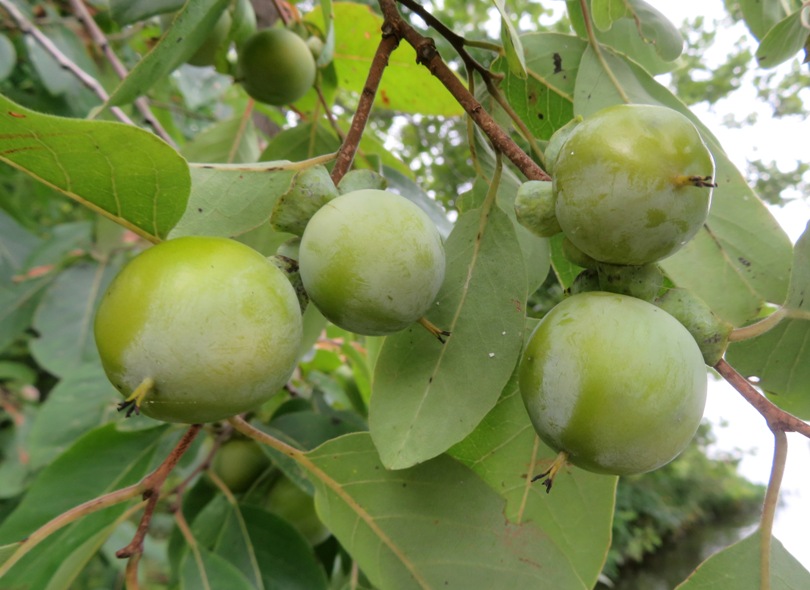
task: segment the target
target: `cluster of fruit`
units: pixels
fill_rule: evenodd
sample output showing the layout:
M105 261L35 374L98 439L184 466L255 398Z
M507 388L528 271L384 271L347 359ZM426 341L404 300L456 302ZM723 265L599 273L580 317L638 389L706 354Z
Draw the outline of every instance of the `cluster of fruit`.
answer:
M323 167L316 167L300 172L272 215L271 224L302 236L282 248L298 262L279 256L267 258L244 244L226 238L193 236L168 240L146 250L130 261L114 279L100 302L95 321L95 338L104 369L112 383L127 398L121 407L169 422L201 423L221 420L254 408L276 393L289 379L297 363L302 343L302 307L310 299L326 318L342 328L359 334L380 335L396 332L420 320L434 300L444 279L445 257L441 236L427 214L406 198L381 189L359 189L340 194ZM311 200L313 186L324 188ZM299 279L304 290L292 286Z
M714 177L714 161L695 126L682 114L661 106L621 105L604 109L583 120L574 120L551 138L546 154L553 182L528 181L519 190L515 208L520 222L538 235L549 237L562 232L565 257L584 268L571 287L569 296L552 309L536 327L523 353L519 373L520 391L534 426L542 440L561 453L549 470L539 476L549 489L555 473L565 461L595 472L623 475L652 471L674 459L691 440L703 416L707 383L706 364L713 365L723 355L730 327L687 290L669 287L656 262L675 253L698 233L708 216Z

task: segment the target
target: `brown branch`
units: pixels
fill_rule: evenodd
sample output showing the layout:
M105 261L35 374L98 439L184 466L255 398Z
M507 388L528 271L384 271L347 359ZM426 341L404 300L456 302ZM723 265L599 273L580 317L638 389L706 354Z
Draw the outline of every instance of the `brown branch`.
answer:
M413 29L401 16L397 10L395 0L379 0L383 16L399 37L406 40L415 50L417 55L417 62L425 66L445 87L489 138L495 148L506 156L529 180L550 180L550 178L540 166L518 146L474 97L455 74L444 62L439 55L432 39L423 36Z
M339 150L334 168L331 173L331 178L336 186L342 178L350 169L366 125L383 74L389 58L394 49L398 46L399 38L391 33L390 29L384 23L382 37L376 51L349 130Z
M413 0L396 0L401 4L420 16L424 20L426 24L434 29L446 39L457 52L463 61L466 67L470 70L478 72L487 83L487 88L494 77L490 71L468 53L465 47L467 43L465 38L453 31L417 2Z
M153 515L160 494L159 491L168 476L185 453L201 429L202 424L195 424L190 426L186 432L163 463L143 480L139 486L143 491L143 498L148 501L137 530L131 542L125 547L116 552L116 556L120 558L130 558L143 553L143 542Z
M722 358L713 368L721 374L765 419L770 429L775 432L796 432L810 438L810 425L778 407L757 391L755 387Z
M407 7L422 18L426 23L444 37L458 53L468 70L478 73L482 77L488 92L504 110L530 145L533 152L544 162L544 154L537 143L533 135L526 125L499 90L496 81L503 78L502 74L494 74L479 62L472 57L466 49L467 40L453 31L414 0L398 0L399 3Z
M99 50L103 53L118 77L122 79L127 76L128 71L112 49L108 40L93 18L82 0L70 0L70 4L78 20L84 27ZM155 133L171 146L177 148L176 144L151 110L148 100L144 97L138 97L133 103L149 126L153 129Z
M39 43L57 62L62 68L70 72L83 84L93 92L104 102L110 97L99 81L86 72L62 52L46 35L30 22L20 10L9 0L0 0L0 5L11 17L17 24L19 28L24 34L29 35ZM135 124L119 107L112 107L111 112L122 122L133 125Z

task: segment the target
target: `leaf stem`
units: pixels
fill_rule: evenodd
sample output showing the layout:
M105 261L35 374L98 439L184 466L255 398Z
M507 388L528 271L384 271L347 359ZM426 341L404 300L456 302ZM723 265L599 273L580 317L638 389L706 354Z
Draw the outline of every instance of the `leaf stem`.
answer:
M760 590L770 590L770 565L772 532L782 479L785 471L788 447L787 437L784 431L777 429L774 433L774 454L770 478L764 502L760 525Z
M189 167L193 169L217 170L228 171L263 172L285 171L297 171L306 169L332 161L337 157L337 153L331 153L296 162L280 161L249 163L189 163Z
M797 432L810 439L810 425L778 407L757 391L752 384L736 371L725 359L721 359L718 363L714 365L714 369L730 383L764 418L772 431Z
M782 319L786 318L789 314L787 308L781 307L761 320L749 325L734 329L729 335L729 342L737 342L754 338L763 334L770 330L780 323Z
M587 0L580 0L580 5L583 15L583 17L589 42L598 60L623 102L628 103L632 102L625 92L606 60L603 53L599 42L596 38L590 13Z

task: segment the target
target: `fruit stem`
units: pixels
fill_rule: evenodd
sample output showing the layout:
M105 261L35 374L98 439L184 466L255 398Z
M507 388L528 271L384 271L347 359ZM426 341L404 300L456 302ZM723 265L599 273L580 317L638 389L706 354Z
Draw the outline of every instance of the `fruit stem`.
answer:
M568 460L568 452L560 451L552 463L549 469L542 473L535 476L531 479L532 483L538 480L542 480L542 485L544 485L546 489L546 493L550 493L554 480L559 470L567 464Z
M770 564L772 531L782 479L784 474L786 464L788 445L786 433L781 430L774 430L774 454L771 473L763 507L760 525L760 590L770 590Z
M140 414L140 408L145 397L154 389L155 383L154 379L147 376L125 400L125 401L118 404L117 409L119 412L125 409L128 409L124 417L129 418L133 412L137 415Z
M729 335L729 342L736 342L746 340L760 336L776 326L783 319L788 316L788 311L786 307L781 307L774 312L761 320L749 325L734 329Z
M678 187L688 186L714 188L717 184L711 175L705 176L693 175L689 176L685 175L679 175L674 178L674 184Z
M424 316L417 320L419 324L423 326L426 329L443 344L446 342L446 337L450 337L451 332L441 329L431 322Z

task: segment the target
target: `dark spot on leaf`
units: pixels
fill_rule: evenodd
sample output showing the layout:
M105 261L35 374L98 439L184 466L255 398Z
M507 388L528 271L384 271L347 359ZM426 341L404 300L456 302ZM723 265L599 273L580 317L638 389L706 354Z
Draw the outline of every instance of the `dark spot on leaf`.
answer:
M561 72L562 70L562 59L559 53L555 52L553 55L554 71L555 74Z
M201 213L203 212L203 208L199 208L198 206L197 210L200 214Z
M539 120L544 120L544 116L543 113L538 113L537 116Z
M750 267L752 263L750 261L743 257L739 257L738 260L742 265L746 267Z

